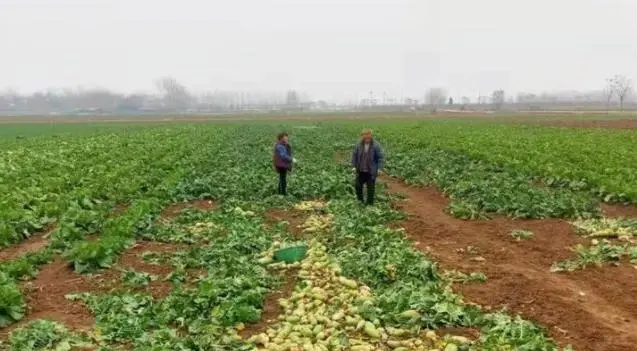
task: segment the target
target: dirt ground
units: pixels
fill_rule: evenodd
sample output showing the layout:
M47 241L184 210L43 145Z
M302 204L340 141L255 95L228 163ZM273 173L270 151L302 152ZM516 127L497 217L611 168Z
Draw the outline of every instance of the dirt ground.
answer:
M156 276L157 280L150 282L148 286L139 290L149 293L156 299L162 299L169 295L173 287L171 282L162 280L174 270L169 265L159 265L147 263L140 257L144 252L150 252L160 254L169 254L183 250L187 250L187 245L170 244L147 241L138 241L134 246L123 253L118 259L117 264L101 273L95 279L99 284L100 287L114 286L121 286L121 270L125 269L140 272L144 272Z
M5 261L16 259L25 254L31 252L37 251L44 247L48 244L48 238L43 234L36 234L19 243L14 245L0 250L0 262Z
M267 296L264 302L260 321L258 323L246 325L246 328L239 333L242 338L248 338L266 331L267 327L276 322L278 316L283 314L284 310L279 303L279 299L291 296L298 281L298 268L283 272L271 272L275 274L279 274L283 281L281 286L277 289L270 292Z
M288 210L271 208L266 213L266 222L270 225L274 225L280 222L288 222L288 231L295 237L299 238L303 237L303 232L301 226L305 221L308 215L308 214L293 210Z
M170 205L163 210L160 217L163 220L171 220L180 215L182 211L187 208L191 208L203 211L208 211L214 209L216 205L213 201L209 200L191 200L193 201L175 203Z
M67 300L65 295L85 292L98 293L104 293L122 288L120 280L121 270L125 269L143 272L158 276L158 280L151 282L143 291L148 292L156 298L163 298L169 294L172 289L172 283L161 280L168 274L172 272L172 268L165 265L156 265L145 263L139 255L147 251L155 253L172 253L185 249L187 245L168 244L148 241L139 241L131 248L127 250L119 256L115 265L108 269L93 275L77 275L67 261L57 257L53 262L43 265L39 273L35 279L21 284L27 307L27 312L24 318L18 322L0 331L0 339L4 339L12 330L36 319L51 319L64 324L72 330L89 330L94 327L94 318L87 306L80 302ZM14 259L26 253L44 247L47 243L45 235L36 235L10 248L0 251L0 260ZM211 210L215 205L212 201L204 200L186 202L173 204L164 209L161 218L165 220L169 220L177 216L184 208L191 207L204 210ZM188 272L190 280L196 278L201 272L193 270ZM114 209L117 214L125 211L125 205Z
M481 271L487 275L489 281L485 284L458 285L455 289L469 301L493 309L506 308L548 328L551 336L563 345L571 344L579 351L634 351L637 344L637 272L630 264L614 267L609 266L570 273L550 273L551 263L571 257L568 248L580 242L568 223L558 220L526 221L501 218L485 221L466 221L455 219L444 212L448 201L435 188L413 188L393 179L384 178L390 191L405 194L407 199L400 206L411 216L401 224L418 249L429 252L445 269L455 269L467 272ZM533 239L517 241L510 236L511 231L517 229L531 230L535 235Z
M65 295L86 292L97 293L107 293L121 288L120 276L122 268L157 275L160 279L151 283L143 290L158 298L162 298L168 295L172 288L172 283L160 280L173 270L169 267L162 265L152 265L144 262L139 255L147 251L158 253L170 253L180 250L184 246L151 242L142 241L122 254L114 266L95 275L81 275L74 272L67 262L59 258L50 263L43 266L40 272L34 280L22 283L22 289L27 307L26 316L18 322L0 331L0 338L4 338L14 329L36 319L51 319L64 324L72 330L87 331L94 327L94 318L87 306L80 302L67 300Z
M99 291L99 285L95 282L90 281L87 277L76 274L69 266L67 262L59 258L43 266L35 280L22 283L22 289L27 307L27 312L24 318L18 322L0 331L0 337L4 338L10 331L35 319L51 319L63 323L68 327L75 330L88 330L93 327L94 319L89 310L83 303L70 301L64 297L68 294Z
M48 239L50 234L55 228L57 224L53 223L48 225L42 230L39 232L34 234L21 242L6 248L0 249L0 262L16 259L27 253L37 251L45 247L48 243Z

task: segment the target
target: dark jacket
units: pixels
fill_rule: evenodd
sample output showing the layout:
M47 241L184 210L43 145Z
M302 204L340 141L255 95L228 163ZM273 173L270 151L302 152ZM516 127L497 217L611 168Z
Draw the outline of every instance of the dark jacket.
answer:
M369 152L371 152L370 158L371 164L370 166L372 178L375 179L379 170L382 170L384 166L384 155L381 147L379 143L372 141ZM357 143L357 145L352 154L352 166L357 170L355 171L360 172L361 166L359 161L364 151L364 146L363 142Z
M292 152L291 147L289 144L282 142L276 142L273 153L273 163L274 167L281 169L285 169L290 170L291 168L293 158L292 157Z

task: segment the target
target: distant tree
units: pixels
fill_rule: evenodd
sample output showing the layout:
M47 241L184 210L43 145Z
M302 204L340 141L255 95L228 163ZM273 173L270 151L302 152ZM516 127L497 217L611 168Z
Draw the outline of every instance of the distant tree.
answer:
M166 107L177 110L182 110L190 106L192 99L185 86L181 84L173 77L164 77L157 80L155 84L157 88L164 100Z
M506 98L504 90L499 89L501 90L495 90L492 94L492 102L495 110L500 110L504 104L506 100L505 101Z
M286 98L286 105L289 107L298 107L300 104L300 97L297 91L293 90L289 90L287 93Z
M140 94L132 94L126 96L119 102L118 109L126 111L136 111L141 110L144 106L144 104L148 98L144 95Z
M606 112L609 113L611 101L615 93L615 91L612 79L606 79L606 84L603 90L603 94L605 99L606 105Z
M632 90L632 84L631 80L627 77L622 75L616 75L609 80L610 84L610 88L613 94L617 95L620 103L620 111L624 111L624 105L625 99Z
M454 104L454 100L451 96L450 98L449 96L448 105L452 106Z
M444 89L440 88L432 88L428 90L426 98L427 103L430 107L432 112L437 112L440 105L443 105L446 99L446 93Z

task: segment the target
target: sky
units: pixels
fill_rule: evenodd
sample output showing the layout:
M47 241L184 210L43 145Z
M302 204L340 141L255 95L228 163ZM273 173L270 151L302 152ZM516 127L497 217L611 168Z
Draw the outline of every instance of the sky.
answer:
M24 93L55 87L101 87L123 92L153 91L156 78L172 76L195 92L215 90L279 90L296 89L308 92L314 98L340 101L385 93L395 97L423 97L428 88L441 87L454 96L489 95L492 90L503 89L508 92L601 89L605 79L615 74L621 74L637 80L636 0L249 0L0 0L0 88L12 88Z

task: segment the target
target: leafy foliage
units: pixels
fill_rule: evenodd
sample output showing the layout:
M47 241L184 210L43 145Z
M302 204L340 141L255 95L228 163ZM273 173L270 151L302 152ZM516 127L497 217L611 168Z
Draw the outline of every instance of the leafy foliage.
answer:
M351 201L334 201L327 209L335 215L334 226L328 247L332 255L342 265L343 274L360 280L372 288L378 302L378 310L364 310L365 317L372 319L377 318L388 324L400 326L414 321L406 321L402 313L407 310L415 310L421 313L416 322L421 326L427 328L434 328L450 326L481 327L482 333L478 349L493 350L557 350L553 341L545 336L544 330L527 321L510 317L504 314L483 314L478 307L465 304L459 296L453 293L449 285L453 278L444 279L438 272L437 264L421 253L414 250L401 233L387 228L384 224L400 215L385 207L368 208L362 211ZM477 280L482 280L485 276L477 274L472 276ZM368 262L364 266L359 262Z
M21 319L24 315L26 306L23 297L19 288L15 281L2 272L0 272L0 327L5 327L12 323Z
M62 325L50 320L35 320L12 332L9 339L10 345L9 351L44 351L48 350L65 351L70 351L75 348L86 347L91 347L92 345L86 337L74 334L70 332Z
M491 164L504 166L509 169L529 175L550 187L567 189L575 191L587 191L597 198L609 202L637 202L637 184L635 180L637 157L632 147L637 143L637 135L631 131L592 129L559 128L474 122L448 122L432 121L409 124L405 123L392 127L382 126L396 131L400 130L401 140L416 140L428 147L454 151Z
M455 152L434 148L420 144L418 140L411 142L392 146L397 149L388 163L388 169L391 173L404 178L409 182L436 186L451 198L450 213L462 219L476 219L486 217L489 213L504 214L515 218L590 217L599 214L599 206L594 200L585 194L579 194L568 190L539 187L532 184L532 177L515 171L510 168L499 166Z
M84 133L34 136L18 141L0 141L0 193L11 195L0 199L0 247L16 243L55 221L48 248L0 265L0 315L8 324L20 318L25 306L15 281L36 275L39 267L59 252L79 273L96 272L111 265L137 239L184 244L186 250L143 256L150 261L171 265L173 289L163 300L131 289L153 283L151 277L141 272L125 272L122 279L132 285L108 294L84 294L77 296L88 304L96 317L96 338L103 344L125 343L137 350L246 350L254 346L232 333L233 325L258 321L266 294L279 281L254 260L276 240L288 239L281 226L264 226L261 215L267 207L287 207L302 199L332 199L327 211L334 214L331 235L325 238L329 254L341 264L343 274L371 286L378 301L377 308L362 309L362 313L391 326L405 323L403 312L412 308L421 312L415 327L469 326L481 328L480 350L555 350L555 344L534 324L502 314L486 314L477 307L465 304L450 288L451 281L482 280L483 275L444 276L430 257L414 250L399 230L388 229L388 223L404 216L390 208L383 187L379 186L378 207L362 209L350 199L352 190L350 169L342 166L359 130L359 123L313 123L312 128L296 128L290 135L300 162L290 177L290 198L275 197L276 175L271 171L270 154L274 136L282 129L278 123L149 126L120 129L110 127ZM593 154L590 147L583 148L583 155L572 155L579 145L608 138L586 133L565 133L560 140L551 129L482 125L462 128L452 123L391 123L376 123L383 128L378 137L388 153L388 171L413 183L434 184L451 197L450 213L465 219L483 218L493 213L525 218L566 217L594 217L600 214L596 199L621 200L634 198L634 174L628 153L615 151L602 142L603 156L584 159ZM210 213L188 210L167 224L157 220L163 207L172 202L214 198L222 207ZM64 331L44 323L38 327L47 337L30 339L64 340ZM189 281L191 268L203 273L196 281ZM113 214L113 206L126 203L126 210ZM622 136L620 143L632 141L632 137ZM604 166L613 177L604 177ZM15 345L22 346L16 335Z
M600 241L594 240L591 246L586 246L579 244L571 250L576 254L575 258L555 263L551 269L553 272L568 271L572 271L585 268L591 266L601 266L605 263L619 263L622 258L628 258L632 263L637 265L637 245L631 244L617 244L605 239Z
M157 279L157 277L149 274L145 272L139 272L132 270L123 270L121 273L121 279L123 283L127 286L132 287L144 287L149 285L153 281Z

